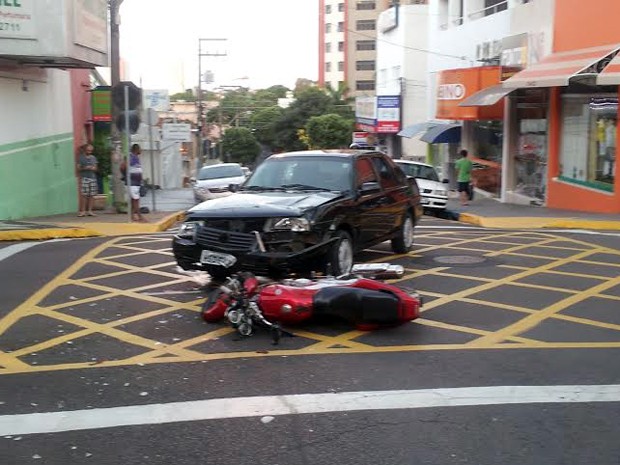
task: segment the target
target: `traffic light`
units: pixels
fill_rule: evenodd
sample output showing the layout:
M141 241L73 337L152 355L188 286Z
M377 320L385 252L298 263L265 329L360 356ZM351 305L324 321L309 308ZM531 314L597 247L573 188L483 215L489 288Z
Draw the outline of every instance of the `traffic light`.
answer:
M128 120L129 129L130 133L134 134L138 131L140 124L140 108L142 104L142 89L138 87L131 81L122 81L112 87L112 102L116 109L117 116L114 122L118 130L122 132L126 131L126 120ZM125 103L125 88L127 88L128 98L128 106L126 112Z

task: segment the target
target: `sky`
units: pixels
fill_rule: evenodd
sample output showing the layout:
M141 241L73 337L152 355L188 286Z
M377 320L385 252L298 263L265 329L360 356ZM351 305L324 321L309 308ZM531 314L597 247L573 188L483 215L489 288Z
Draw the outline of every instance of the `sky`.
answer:
M198 83L198 53L199 39L224 38L216 50L213 42L203 41L202 53L222 52L227 54L224 58L203 56L200 63L203 71L212 69L216 83L202 86L207 89L217 86L236 85L259 89L281 84L292 89L297 78L318 79L318 0L124 0L120 8L120 42L121 58L126 64L126 78L146 89L165 89L173 93L196 87Z

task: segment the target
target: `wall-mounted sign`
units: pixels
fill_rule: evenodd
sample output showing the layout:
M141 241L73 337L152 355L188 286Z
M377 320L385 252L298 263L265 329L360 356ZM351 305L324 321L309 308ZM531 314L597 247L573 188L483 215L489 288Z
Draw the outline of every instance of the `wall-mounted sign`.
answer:
M398 27L399 21L399 8L397 4L384 12L380 14L378 28L380 32L385 33L389 31Z
M448 84L442 84L438 86L438 90L437 97L438 100L462 100L465 96L467 92L467 89L464 84L458 83L452 83Z
M400 96L377 96L377 114L376 133L396 133L400 131Z
M106 0L74 0L74 11L75 43L104 53L107 51L107 9L108 5Z
M528 65L528 33L520 34L519 35L511 36L502 39L502 49L500 58L501 72L500 80L502 81L511 77L523 69Z
M162 126L162 138L169 141L190 142L191 140L191 125L184 123L164 123Z
M92 120L96 122L109 122L112 120L111 109L112 106L111 101L111 92L108 86L97 88L91 92Z
M36 37L36 25L33 5L35 0L2 0L0 3L0 39L5 38L31 39Z

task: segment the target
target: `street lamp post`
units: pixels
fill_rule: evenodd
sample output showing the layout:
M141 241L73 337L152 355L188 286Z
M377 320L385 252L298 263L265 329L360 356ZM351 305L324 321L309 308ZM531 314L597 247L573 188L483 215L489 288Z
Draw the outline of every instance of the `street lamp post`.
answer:
M203 80L202 69L202 57L226 57L227 53L225 48L227 39L221 38L199 38L198 51L198 75L197 108L197 126L198 124L197 139L198 145L197 149L198 169L202 167L203 158L202 147L202 132L204 125L204 120L202 108L202 84Z
M120 133L115 123L118 116L118 108L112 104L111 113L111 120L112 118L111 131L112 151L111 158L113 199L113 203L116 209L119 214L125 198L125 191L123 183L120 181L121 177L120 168L121 156L121 140ZM110 49L111 85L113 89L120 81L120 68L119 9L124 0L108 0L110 19Z

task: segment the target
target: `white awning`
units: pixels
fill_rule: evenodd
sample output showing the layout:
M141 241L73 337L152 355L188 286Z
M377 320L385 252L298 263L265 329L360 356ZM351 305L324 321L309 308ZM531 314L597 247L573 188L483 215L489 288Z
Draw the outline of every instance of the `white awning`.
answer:
M468 97L458 105L464 107L489 106L494 105L516 89L509 89L505 88L500 84L484 89Z
M539 62L529 67L503 82L504 87L510 89L543 87L568 86L570 78L583 71L600 61L620 48L620 44L611 44L609 45L556 53L550 55L544 58Z

